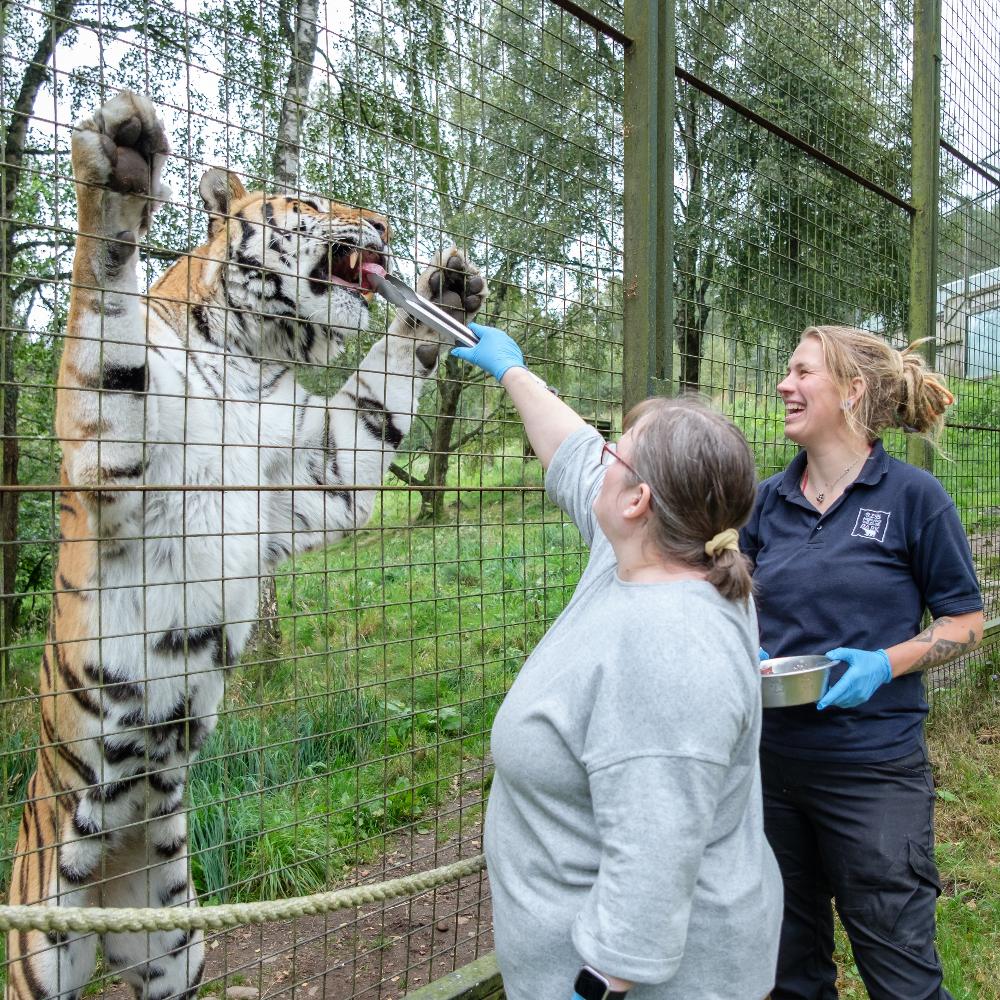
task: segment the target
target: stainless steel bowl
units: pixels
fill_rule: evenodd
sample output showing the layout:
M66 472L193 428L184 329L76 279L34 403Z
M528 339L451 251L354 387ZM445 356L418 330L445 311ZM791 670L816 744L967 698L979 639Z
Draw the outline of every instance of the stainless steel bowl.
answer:
M821 655L802 655L767 659L760 663L762 687L762 703L765 708L777 708L816 703L825 692L831 668L837 662Z

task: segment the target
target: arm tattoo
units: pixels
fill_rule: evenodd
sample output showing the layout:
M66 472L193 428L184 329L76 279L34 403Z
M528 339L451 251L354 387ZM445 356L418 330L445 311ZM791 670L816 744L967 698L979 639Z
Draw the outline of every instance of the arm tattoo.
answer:
M917 670L945 663L975 648L977 643L975 631L970 629L967 640L953 640L941 638L935 639L935 634L941 627L953 624L955 620L946 616L936 620L913 640L926 644L930 647L913 665L910 669Z
M915 637L913 641L929 644L933 643L935 633L940 627L952 624L954 619L948 616L944 616L933 621L928 628Z

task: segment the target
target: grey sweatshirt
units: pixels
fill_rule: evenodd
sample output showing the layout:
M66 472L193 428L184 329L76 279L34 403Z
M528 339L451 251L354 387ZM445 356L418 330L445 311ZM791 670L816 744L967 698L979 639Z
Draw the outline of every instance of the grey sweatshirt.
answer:
M630 585L617 577L614 551L597 524L591 507L603 478L600 435L586 427L569 436L555 455L546 478L547 494L570 515L591 547L590 561L569 604L527 659L499 710L491 734L496 771L488 804L485 844L493 899L496 951L509 1000L570 1000L575 976L582 964L638 983L629 994L633 1000L763 1000L773 984L782 906L780 873L763 833L758 747L761 715L754 608L725 600L705 580Z

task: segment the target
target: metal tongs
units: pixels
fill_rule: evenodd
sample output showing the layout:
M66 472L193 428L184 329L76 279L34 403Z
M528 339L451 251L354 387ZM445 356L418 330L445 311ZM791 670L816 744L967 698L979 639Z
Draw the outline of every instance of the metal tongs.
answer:
M423 323L441 335L453 337L461 346L474 347L478 342L476 335L465 325L455 319L443 309L419 295L403 281L390 274L381 275L369 274L368 281L375 291L390 303L402 309L419 322Z

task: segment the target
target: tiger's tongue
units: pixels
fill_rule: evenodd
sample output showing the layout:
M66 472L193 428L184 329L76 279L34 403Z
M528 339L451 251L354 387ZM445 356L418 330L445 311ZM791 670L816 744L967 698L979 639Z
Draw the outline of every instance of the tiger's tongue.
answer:
M384 278L386 274L386 269L374 262L366 262L361 265L362 285L364 288L374 290L374 285L371 280L373 276Z

